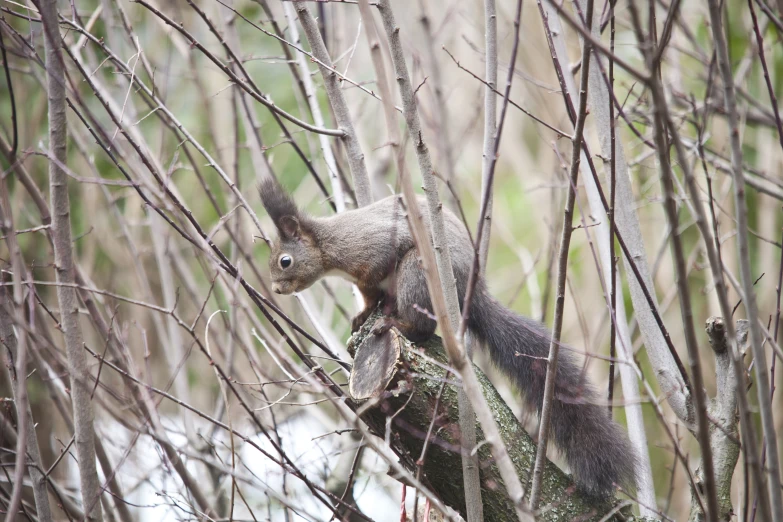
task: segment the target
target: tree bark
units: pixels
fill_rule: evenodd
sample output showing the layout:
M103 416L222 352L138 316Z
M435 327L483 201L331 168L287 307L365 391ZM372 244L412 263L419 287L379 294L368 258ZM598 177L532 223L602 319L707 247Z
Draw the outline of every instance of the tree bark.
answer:
M738 422L736 387L736 377L732 367L732 352L726 326L722 317L712 317L707 320L706 329L710 344L715 356L716 394L708 406L708 415L711 420L709 433L714 465L715 486L717 493L718 506L717 519L724 522L730 521L733 514L731 495L731 484L740 451L739 441L740 437ZM737 343L742 353L748 349L748 320L738 320L736 326ZM703 512L698 509L698 503L693 501L689 521L694 522L702 522L705 518ZM701 488L704 478L701 465L696 471L696 480Z

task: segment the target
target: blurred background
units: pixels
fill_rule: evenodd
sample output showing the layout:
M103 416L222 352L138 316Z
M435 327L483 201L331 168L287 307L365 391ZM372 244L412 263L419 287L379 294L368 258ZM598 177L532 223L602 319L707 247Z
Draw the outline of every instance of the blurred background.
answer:
M286 454L311 481L341 495L350 474L357 508L375 521L398 519L403 485L387 476L388 466L361 439L324 394L292 376L274 353L282 349L306 371L236 279L225 273L214 255L183 238L153 207L190 234L194 228L151 175L139 150L201 227L249 283L344 360L351 318L360 308L348 282L331 277L296 298L269 294L268 246L236 194L244 196L266 235L275 230L260 204L255 187L264 176L275 176L303 208L318 216L332 215L333 176L342 185L347 208L356 206L344 149L337 139L328 138L338 171L328 168L319 136L283 118L285 133L267 108L229 77L227 70L244 80L237 59L262 94L290 115L313 123L310 90L328 128L337 128L316 63L295 48L310 49L291 5L277 0L182 0L150 2L72 0L59 2L68 98L82 116L69 109L67 167L74 260L82 277L80 314L86 348L101 355L110 345L87 308L86 295L95 303L139 381L167 392L211 417L222 420L269 452L273 446L229 392L228 412L209 352ZM28 326L28 391L44 465L68 502L80 504L78 468L72 453L68 372L58 317L53 251L40 208L19 175L22 170L48 202L48 124L42 24L33 2L1 0L0 11L6 77L0 81L4 236L15 235L24 268L21 278ZM425 141L431 150L445 205L462 211L468 227L475 233L480 204L483 142L484 8L481 1L396 0L393 4L418 103ZM557 247L568 183L571 143L512 105L505 121L495 177L493 223L486 277L492 294L516 311L552 324ZM233 500L235 520L329 520L331 513L300 481L252 446L178 404L150 392L156 434L165 434L210 500L220 507ZM779 307L776 289L781 260L782 152L747 2L726 0L724 18L737 89L748 198L751 260L761 321L771 327ZM701 189L710 178L724 264L738 274L728 126L717 80L707 5L683 1L660 69L670 108L686 144ZM113 472L133 520L186 520L196 518L192 498L116 371L88 355L89 371L102 382L94 391L95 431L111 468L98 468L102 482ZM684 362L687 356L656 155L653 148L650 91L616 65L614 90L627 118L617 120L617 139L625 150L636 208L662 317ZM308 2L327 45L361 143L376 198L395 192L397 177L368 46L355 2ZM595 242L595 224L580 180L567 283L563 340L582 353L609 356L610 318L591 244ZM573 131L553 65L538 4L525 1L510 100L568 135ZM691 502L688 479L649 400L660 400L666 420L695 469L700 447L662 398L642 392L641 400L658 509L676 521L687 519ZM702 325L720 312L700 234L685 204L679 215L695 324L708 396L715 394L714 360ZM780 27L755 4L774 93L783 95L783 55ZM504 90L512 47L515 1L497 0L499 91ZM616 54L641 70L645 66L630 21L627 0L616 2ZM637 362L655 394L660 390L639 334L623 270L620 277ZM531 432L538 422L480 351L475 358ZM569 70L580 74L579 34L563 23ZM609 380L606 359L587 357L589 373L604 394ZM12 399L2 402L5 449L16 422ZM661 31L669 5L663 0L641 6L647 25L651 8ZM704 165L697 152L696 110L706 113ZM6 239L0 245L5 281L11 281L13 254ZM745 501L741 458L731 496L736 507ZM91 133L85 121L149 200L145 202ZM783 434L783 397L776 392L772 402L779 434ZM595 125L588 115L585 136L593 151L600 150ZM414 150L407 141L407 167L421 186ZM0 474L0 498L11 495L10 470ZM232 443L236 451L234 467L242 498L231 493ZM299 333L294 335L309 354L323 355ZM7 371L2 373L2 396L12 397ZM321 359L328 372L339 372L333 360ZM10 468L14 455L4 450L2 460ZM622 406L622 390L616 382L615 401ZM615 417L624 423L623 407L615 407ZM729 284L732 306L740 299ZM679 183L677 201L688 197ZM746 317L741 305L733 319Z

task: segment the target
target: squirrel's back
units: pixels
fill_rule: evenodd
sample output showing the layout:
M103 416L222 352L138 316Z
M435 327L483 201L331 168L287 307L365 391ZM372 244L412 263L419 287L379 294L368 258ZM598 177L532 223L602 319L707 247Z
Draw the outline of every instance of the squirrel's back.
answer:
M400 195L392 195L368 205L323 218L314 218L317 224L315 231L324 246L339 246L341 252L350 251L355 253L368 252L379 257L385 258L392 255L399 259L415 246L407 220L407 210ZM443 212L447 239L455 274L468 274L472 263L472 243L463 222L451 211L444 207ZM418 210L426 226L429 230L429 215L426 198L417 196Z

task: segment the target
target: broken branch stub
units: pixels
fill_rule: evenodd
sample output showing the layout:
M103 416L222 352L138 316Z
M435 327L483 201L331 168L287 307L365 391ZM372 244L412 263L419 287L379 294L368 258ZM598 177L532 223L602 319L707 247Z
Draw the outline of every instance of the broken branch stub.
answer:
M459 377L448 370L448 360L440 338L435 336L425 342L413 344L394 328L380 335L370 333L371 327L379 316L376 312L349 341L348 350L354 357L349 384L349 393L354 400L365 402L362 415L370 426L388 426L390 433L376 433L404 450L409 458L404 459L408 467L422 465L422 481L447 504L465 516L465 505L461 463L457 392ZM598 500L582 494L568 475L547 460L542 487L541 508L537 521L569 520L600 520L617 506L617 500ZM484 374L476 368L477 378L497 421L502 437L522 483L528 484L535 457L536 445ZM500 521L517 521L513 503L507 496L499 471L492 458L490 448L483 441L483 433L477 423L479 464L485 520ZM420 455L434 418L423 460Z

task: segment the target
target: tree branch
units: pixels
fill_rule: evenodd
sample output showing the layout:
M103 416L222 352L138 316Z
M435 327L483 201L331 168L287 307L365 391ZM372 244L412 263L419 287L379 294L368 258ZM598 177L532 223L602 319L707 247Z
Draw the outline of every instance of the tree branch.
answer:
M88 520L99 521L103 519L100 497L100 484L97 474L93 420L94 416L89 386L90 375L83 349L84 342L79 319L78 303L75 289L67 285L74 283L75 277L71 236L70 207L67 176L60 166L67 163L67 129L65 95L65 69L60 47L62 43L59 30L56 0L36 0L43 21L47 78L49 129L49 149L57 161L49 161L49 177L53 220L51 229L54 245L56 281L65 284L56 286L70 376L76 446L79 463L81 493Z
M342 139L346 147L346 152L359 206L364 206L369 204L374 200L363 154L341 86L340 80L335 73L332 62L322 38L317 24L310 13L306 3L302 1L296 1L295 6L304 31L314 55L317 58L327 95L333 110L338 127L344 132Z
M447 504L465 516L465 492L460 481L453 479L461 470L461 448L458 430L459 412L457 394L460 383L454 381L443 340L435 336L421 344L413 344L394 329L382 335L374 335L369 331L379 315L375 314L350 340L348 350L355 353L349 388L354 399L364 401L362 418L374 418L374 423L389 426L388 437L400 442L411 455L421 455L424 444L428 447L422 466L422 480ZM543 522L562 520L617 520L611 514L621 503L590 498L578 492L572 480L547 459L541 497L542 509L536 520ZM536 445L484 374L474 365L478 385L500 427L500 433L514 465L515 473L524 481L528 482L536 454ZM477 450L480 466L484 515L487 521L505 521L517 519L514 504L501 485L504 481L490 447L483 443ZM482 435L483 424L476 423L477 432Z

